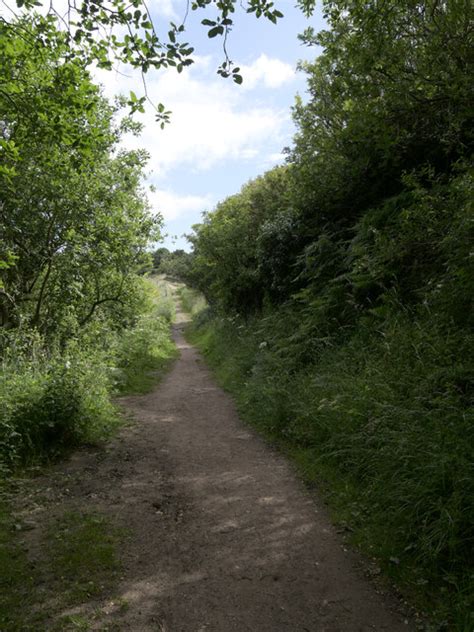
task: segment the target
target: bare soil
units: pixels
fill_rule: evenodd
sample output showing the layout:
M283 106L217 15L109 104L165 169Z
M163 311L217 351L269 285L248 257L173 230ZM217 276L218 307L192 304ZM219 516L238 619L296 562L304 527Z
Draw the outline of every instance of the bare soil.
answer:
M113 597L85 604L73 611L78 614L102 613L91 629L175 632L319 632L398 631L414 629L403 614L399 602L367 579L366 565L348 549L327 516L324 506L303 486L287 461L240 421L231 398L219 388L196 350L185 341L182 332L185 320L181 314L173 331L181 355L155 392L121 399L121 406L134 419L105 450L88 449L75 453L66 464L57 465L56 473L37 480L37 486L52 497L48 510L86 508L103 512L130 533L121 552L124 570Z

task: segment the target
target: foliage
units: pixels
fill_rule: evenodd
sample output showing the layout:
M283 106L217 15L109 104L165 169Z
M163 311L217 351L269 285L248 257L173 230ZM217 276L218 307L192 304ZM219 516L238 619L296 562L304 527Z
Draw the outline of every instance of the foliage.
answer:
M156 250L152 253L154 271L163 274L172 279L185 282L189 279L192 263L192 255L180 249L174 251L170 251L166 248L161 247Z
M298 193L310 230L317 231L325 224L345 224L368 207L403 189L402 174L427 164L438 173L449 172L457 160L470 157L472 149L471 64L473 10L471 3L461 0L445 3L434 0L393 3L369 3L358 0L337 0L324 2L329 29L317 34L306 34L305 41L323 46L323 53L313 62L300 65L308 76L309 102L305 104L298 98L294 111L298 129L291 155L297 166Z
M249 0L245 3L239 3L235 0L225 0L213 4L211 14L208 0L197 0L187 3L182 20L177 23L171 21L163 30L154 24L148 5L142 0L135 0L130 4L117 0L86 0L79 5L70 0L63 6L56 2L43 3L39 0L16 0L19 13L28 23L35 22L37 26L36 32L27 34L28 40L38 48L50 48L60 43L67 48L67 59L73 62L79 60L87 66L94 64L100 68L111 70L116 65L124 64L140 70L144 79L147 71L173 67L179 72L193 63L194 45L184 41L187 23L194 12L205 12L206 17L199 22L210 38L222 37L223 60L217 71L224 78L231 77L235 83L241 84L243 80L240 70L232 61L228 52L228 40L234 24L234 15L240 11L267 19L275 24L283 15L270 0ZM7 30L10 37L24 37L23 26L17 20L9 21L5 14L1 18L2 26ZM145 95L139 96L130 91L128 102L132 112L144 110L144 103L148 98L145 81ZM161 102L155 107L157 120L163 127L169 121L170 113ZM311 2L305 0L306 10L311 11Z
M46 349L41 338L28 339L25 335L17 334L9 338L0 372L0 462L11 466L22 460L44 457L49 452L70 446L86 440L91 441L100 437L113 425L116 415L109 398L111 383L105 353L72 340L62 351Z
M10 175L3 177L2 188L5 193L0 208L1 247L9 256L12 263L0 271L3 287L0 303L1 325L12 328L21 323L54 335L65 323L83 325L99 312L106 312L119 323L130 319L129 305L133 305L134 277L146 259L145 249L149 238L156 238L160 220L151 216L140 183L147 156L139 152L116 151L121 128L113 122L113 110L102 97L79 61L66 61L67 49L62 44L38 51L36 43L20 37L13 41L0 36L0 50L2 74L2 98L0 102L0 118L17 150L15 156L3 155L3 162ZM35 32L31 26L21 24L26 33Z
M431 188L438 190L454 177L468 195L472 186L460 174L467 174L472 150L472 114L470 90L472 35L472 6L462 0L450 3L428 2L402 2L395 6L343 0L324 4L330 30L304 36L305 41L321 45L324 51L314 62L301 65L308 77L309 102L297 101L293 112L298 131L289 154L289 166L271 171L245 186L240 193L220 203L191 236L196 256L194 285L204 292L210 303L247 314L267 303L280 304L310 284L317 293L327 286L327 279L340 277L338 283L327 290L334 298L344 293L344 277L350 264L347 251L359 220L367 222L366 212L385 205L393 198L394 214L424 189L426 203ZM442 61L437 51L444 50ZM463 225L468 236L467 219ZM465 213L471 211L462 203Z
M210 304L219 303L226 309L250 312L261 307L267 295L279 297L288 284L296 244L291 242L291 237L296 234L295 220L289 196L289 170L285 167L278 167L244 186L239 194L230 197L220 203L212 213L207 214L203 223L194 227L195 235L189 237L194 249L191 273L188 278L206 297Z
M111 401L111 395L120 391L144 392L157 382L159 375L174 356L175 350L169 334L169 320L163 314L171 318L165 296L164 305L159 293L144 282L142 291L147 293L142 300L141 313L134 325L115 332L108 320L91 322L74 337L60 345L51 345L39 333L14 330L4 333L2 342L3 358L0 368L0 468L10 469L21 464L40 460L84 442L96 442L110 435L119 422L117 412Z
M133 367L135 380L146 379L152 363L172 352L164 320L151 315L156 300L150 299L141 274L151 260L146 248L150 239L158 239L161 218L152 216L141 184L147 156L141 151L121 151L117 145L122 131L131 128L128 120L116 121L117 108L111 107L91 80L83 60L70 55L66 37L39 19L21 19L12 26L0 20L0 113L2 144L0 151L0 279L0 464L11 467L105 435L113 426L117 416L110 400L117 376L112 370L115 364Z
M206 309L207 305L206 301L201 293L191 288L182 285L178 292L182 307L184 311L194 317L201 313L202 311Z
M458 630L472 629L474 489L472 485L473 419L472 324L474 290L471 72L472 68L472 4L463 1L374 3L351 0L325 1L328 31L304 33L304 42L322 46L323 52L314 62L301 65L308 78L309 100L298 100L293 111L298 130L285 167L266 173L220 204L194 230L191 281L206 297L213 311L197 315L193 334L223 382L236 396L244 416L281 444L301 463L307 477L327 487L327 495L342 521L355 531L354 539L372 555L439 620Z
M148 314L143 315L137 322L135 326L126 330L119 339L117 351L117 367L118 371L117 380L120 392L147 392L156 384L157 380L169 363L176 355L176 349L169 335L169 321L159 315L160 306Z

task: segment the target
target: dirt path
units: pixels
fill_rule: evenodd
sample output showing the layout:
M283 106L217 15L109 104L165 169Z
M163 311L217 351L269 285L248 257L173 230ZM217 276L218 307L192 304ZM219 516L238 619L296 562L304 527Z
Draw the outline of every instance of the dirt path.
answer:
M380 595L366 580L355 555L347 551L323 511L308 494L285 461L239 421L232 400L218 387L197 352L182 337L182 317L175 327L175 336L181 355L161 385L151 394L121 399L123 407L136 419L104 452L86 451L77 453L60 471L70 482L62 501L77 507L86 504L108 514L131 531L123 552L125 569L116 593L120 600L90 605L101 610L111 627L104 628L104 619L97 629L174 632L318 632L397 631L413 629L396 610L396 603Z

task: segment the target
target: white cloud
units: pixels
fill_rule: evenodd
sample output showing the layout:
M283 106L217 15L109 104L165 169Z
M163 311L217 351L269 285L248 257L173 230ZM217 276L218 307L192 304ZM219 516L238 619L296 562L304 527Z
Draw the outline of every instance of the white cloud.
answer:
M269 155L266 161L265 160L266 164L274 165L281 164L285 162L287 155L281 152L277 152Z
M148 7L152 13L167 18L171 20L175 20L179 17L175 9L173 0L151 0Z
M210 195L205 196L189 195L180 195L170 190L157 189L149 192L147 196L151 204L153 211L159 211L167 222L171 221L183 216L212 209L214 202Z
M295 71L291 65L276 58L271 58L262 53L252 64L242 66L241 69L244 81L243 82L244 88L249 90L262 85L269 88L277 88L295 79L296 75Z
M218 164L232 160L251 160L264 152L265 145L280 139L285 142L284 131L289 119L289 113L272 107L259 105L237 86L211 75L208 68L212 62L209 58L198 58L195 65L180 75L172 70L160 71L147 77L147 90L154 103L163 102L172 112L172 122L162 131L154 120L155 114L150 107L142 118L146 129L140 138L130 137L124 141L129 148L140 147L147 149L151 156L150 165L156 177L166 175L172 168L185 166L195 172L205 171ZM106 94L110 96L118 92L127 93L133 89L138 95L143 88L137 78L128 78L118 74L101 72L98 77L104 85Z
M269 156L269 160L275 162L281 162L285 160L286 156L287 155L281 152L276 152L278 153L274 153Z

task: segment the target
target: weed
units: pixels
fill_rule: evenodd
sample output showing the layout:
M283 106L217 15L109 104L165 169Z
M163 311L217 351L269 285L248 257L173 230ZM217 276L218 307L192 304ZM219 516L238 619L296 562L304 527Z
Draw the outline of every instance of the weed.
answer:
M119 416L110 398L116 393L145 392L151 389L165 371L176 352L170 337L170 320L174 313L171 290L162 283L157 288L150 282L142 304L143 313L129 327L115 332L108 321L91 323L75 338L62 345L46 340L34 332L26 333L22 331L11 332L0 339L0 476L20 465L45 460L83 443L95 443L106 439L119 425Z
M188 313L193 317L197 315L206 309L207 305L206 301L203 295L198 291L183 285L178 292L183 310Z

